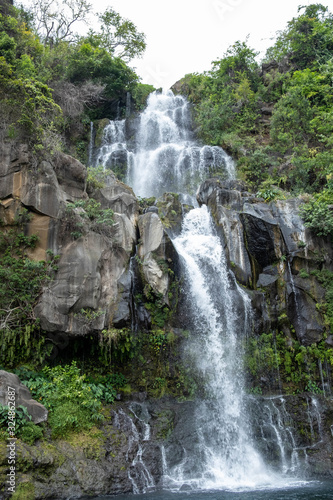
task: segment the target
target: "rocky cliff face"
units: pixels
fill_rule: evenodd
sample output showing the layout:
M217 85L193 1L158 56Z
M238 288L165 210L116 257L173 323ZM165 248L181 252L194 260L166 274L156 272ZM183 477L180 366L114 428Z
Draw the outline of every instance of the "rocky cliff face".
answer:
M139 203L132 189L116 179L111 170L104 187L93 190L89 197L99 203L102 210L114 210L114 223L109 229L88 224L81 207L72 208L70 214L67 207L79 200L90 200L86 191L86 168L78 161L68 155L60 154L50 161L35 161L29 153L26 145L7 142L0 167L1 183L1 213L5 227L9 227L22 207L27 208L33 217L24 230L29 234L38 234L39 242L31 257L37 260L46 259L46 251L50 250L60 256L57 273L54 280L45 288L36 309L42 327L46 332L59 333L71 336L83 336L93 331L100 331L112 325L131 324L131 296L130 258L135 254L135 247L139 242L138 255L142 262L143 280L168 303L168 289L170 278L166 270L161 269L161 262L169 257L165 253L172 251L172 245L157 214L149 213L139 216Z
M322 339L324 332L324 319L318 310L317 304L323 299L325 292L311 272L321 266L331 270L333 265L333 252L329 239L315 237L303 224L298 213L301 200L293 198L266 203L246 191L246 188L237 182L222 182L211 178L202 184L198 193L198 201L209 206L224 244L229 262L238 281L252 290L252 301L257 314L257 331L267 331L277 328L282 329L286 335L291 336L291 325L295 328L297 339L304 345L309 345ZM283 322L279 321L280 315L284 315ZM302 268L305 272L301 278L300 272Z
M142 210L132 189L116 179L111 170L104 186L87 190L87 170L81 163L63 153L47 161L33 159L26 145L8 141L4 144L0 167L1 216L5 230L10 227L22 207L26 208L32 216L25 228L26 234L37 234L40 242L30 256L36 260L47 259L47 249L60 256L56 275L44 288L35 311L46 334L54 338L79 338L111 328L133 327L134 323L147 330L160 321L154 317L153 308L157 303L174 329L172 334L177 336L179 327L186 323L186 314L175 307L175 290L179 268L178 256L169 237L179 231L182 214L190 208L181 205L176 194L163 195L150 209ZM296 337L302 346L308 346L327 337L327 325L318 305L323 301L326 292L310 272L322 266L333 270L333 253L328 239L314 237L303 225L298 213L299 199L287 199L268 204L249 193L241 183L209 179L201 185L197 196L199 204L206 204L211 211L231 269L252 299L256 335L274 330L282 331L287 338ZM58 450L39 444L33 449L23 445L20 449L21 462L34 482L36 498L44 498L47 478L47 488L54 496L130 492L143 480L135 466L139 463L140 449L144 425L128 402L124 407L109 410L107 423L96 438L88 439L83 449L79 443L60 443ZM193 439L184 425L193 409L193 403L177 404L175 400L167 399L161 402L147 401L148 415L142 420L156 423L143 456L152 481L157 485L162 473L161 447L163 443L170 448L176 465L181 439ZM288 396L287 405L295 421L294 429L300 446L312 450L308 464L310 473L332 474L332 410L330 401L321 400L319 438L304 442L304 426L310 426L302 396ZM113 209L115 223L107 228L86 217L84 208L77 201L94 199L102 210ZM167 359L170 377L179 377L177 353ZM155 376L161 371L161 358L147 360L158 367ZM33 465L42 470L42 479L33 472ZM146 382L137 380L137 385L140 391ZM142 427L136 434L132 425ZM318 442L324 443L324 450L319 450ZM173 311L172 321L165 312ZM69 475L68 470L76 470L75 476ZM268 443L266 453L272 451Z

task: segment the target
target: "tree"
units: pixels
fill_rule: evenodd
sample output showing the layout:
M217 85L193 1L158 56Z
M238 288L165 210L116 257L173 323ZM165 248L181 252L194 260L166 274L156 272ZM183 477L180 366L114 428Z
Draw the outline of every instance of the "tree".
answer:
M94 32L90 32L90 43L95 44L102 48L106 49L109 53L122 59L127 62L133 58L141 56L146 47L145 36L142 32L138 32L136 27L130 20L122 18L114 9L110 8L103 13L98 14L98 17L101 23L101 28L100 33L96 34Z
M326 63L331 57L333 46L333 16L329 13L327 8L321 4L310 4L312 5L299 7L299 12L304 9L303 13L289 21L286 29L280 32L275 45L267 51L265 59L267 61L275 60L280 61L287 57L293 65L295 69L316 68L321 64Z
M42 40L45 46L47 45L51 46L56 45L62 41L73 42L76 38L75 33L73 30L73 25L79 22L87 23L88 14L91 12L92 6L85 0L63 0L60 2L57 0L33 0L31 10L33 14L35 28Z

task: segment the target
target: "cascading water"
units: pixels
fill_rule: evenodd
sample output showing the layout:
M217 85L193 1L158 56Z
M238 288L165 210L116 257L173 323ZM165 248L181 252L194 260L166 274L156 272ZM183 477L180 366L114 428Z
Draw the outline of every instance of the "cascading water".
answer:
M168 471L170 486L175 487L185 484L198 488L219 488L252 487L267 483L269 478L265 465L252 443L246 411L241 349L239 340L246 335L251 314L249 298L237 284L228 269L221 242L215 232L207 207L203 206L190 211L185 217L182 232L174 241L175 248L183 261L188 298L190 303L192 339L190 354L204 381L205 391L205 399L197 405L195 418L196 426L196 445L190 454L184 453L181 464Z
M246 337L251 321L251 310L249 297L237 283L232 273L228 270L222 244L216 233L207 206L189 211L184 218L181 234L172 240L181 259L189 306L189 327L191 334L187 355L203 385L202 396L196 403L191 430L187 429L190 445L185 440L170 450L167 446L161 450L164 473L163 486L173 489L179 489L183 486L202 489L219 488L224 489L270 487L277 487L282 481L281 476L269 469L256 448L250 418L251 397L246 396L242 362L242 340ZM234 164L220 147L199 146L195 141L191 129L190 109L186 99L169 92L153 93L149 98L147 108L141 115L136 137L131 152L125 138L125 121L112 122L105 128L103 143L96 161L111 169L117 166L119 161L126 162L126 181L138 196L144 197L158 196L171 191L183 194L183 202L195 204L193 195L200 183L215 170L229 179L234 178ZM296 458L293 447L288 455L284 448L286 440L272 404L268 401L266 407L268 432L276 434L276 446L280 451L281 473L295 469ZM140 446L132 467L139 465L144 470ZM145 470L146 487L151 487L150 480Z
M227 178L234 177L234 165L232 160L220 147L200 146L193 138L193 133L191 129L191 112L189 104L183 96L176 96L170 91L161 93L155 92L149 96L147 108L141 115L135 142L132 146L128 145L125 140L125 120L112 122L105 129L101 148L97 157L97 162L111 169L126 161L127 169L125 181L133 188L137 196L144 197L159 196L166 192L182 193L185 197L184 201L189 202L195 200L193 196L198 186L209 174L218 171Z

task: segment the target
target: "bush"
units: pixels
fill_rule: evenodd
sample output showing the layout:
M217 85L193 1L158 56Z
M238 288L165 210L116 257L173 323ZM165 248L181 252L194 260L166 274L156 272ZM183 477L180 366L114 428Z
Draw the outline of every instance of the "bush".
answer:
M86 375L82 375L74 360L71 365L48 367L44 367L40 375L23 369L16 371L22 378L27 377L22 382L31 390L33 397L41 402L49 411L49 418L48 422L52 429L52 436L55 437L63 436L70 431L77 431L90 428L95 424L103 419L101 402L110 403L114 401L116 394L115 384L111 376L104 378L97 383L93 382L87 380ZM32 429L25 433L31 432L32 437L36 435L36 430Z
M26 407L19 405L15 410L15 438L19 438L30 445L34 444L35 440L43 438L43 429L31 421L31 417L28 412ZM10 418L9 407L0 405L0 432L5 438L9 438L8 429L8 425Z
M38 239L37 235L26 236L23 230L24 224L29 218L28 211L21 211L17 218L17 224L12 230L0 233L0 335L1 345L0 349L1 359L5 366L12 367L23 361L29 360L38 363L44 360L48 353L43 347L44 341L38 320L35 315L34 310L42 289L46 282L50 281L57 268L56 261L58 257L48 252L49 261L34 261L28 258L28 252L36 246Z
M313 199L304 205L300 207L300 214L304 221L305 226L312 230L317 236L324 236L333 235L333 210L332 205L328 205L325 201L322 201L317 199Z

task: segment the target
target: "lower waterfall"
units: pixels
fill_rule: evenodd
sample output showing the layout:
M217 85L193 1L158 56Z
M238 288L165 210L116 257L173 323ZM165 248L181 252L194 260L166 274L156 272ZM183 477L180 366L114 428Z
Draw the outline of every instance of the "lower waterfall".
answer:
M165 471L164 486L173 489L188 487L195 489L239 489L276 487L279 483L283 484L282 476L268 468L255 445L249 417L249 407L252 398L246 395L244 378L242 345L251 325L251 307L249 297L236 282L232 274L228 269L221 241L216 233L207 206L191 210L185 217L181 234L172 241L182 261L187 298L189 305L189 326L191 333L187 355L193 369L201 379L204 390L203 396L196 403L194 419L194 428L190 450L186 450L185 443L181 443L182 449L178 463L168 466L168 448L163 450ZM295 470L295 451L291 455L289 468L287 454L279 433L277 439L281 454L281 472L291 472ZM272 416L269 412L272 427ZM268 400L267 407L272 403Z
M249 323L250 311L249 298L237 285L228 271L221 243L214 231L210 215L206 206L192 210L186 215L181 235L174 240L174 244L183 262L188 295L191 305L191 312L193 323L192 330L195 335L191 349L192 358L204 381L206 398L198 404L195 417L196 422L197 444L194 457L185 457L182 465L177 470L175 480L180 483L189 482L200 488L248 486L267 481L267 472L261 457L256 451L249 436L244 399L244 383L242 371L242 358L238 336L245 337Z

